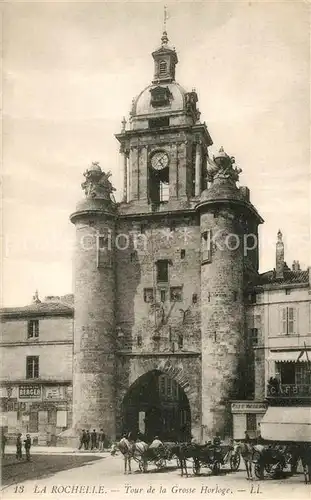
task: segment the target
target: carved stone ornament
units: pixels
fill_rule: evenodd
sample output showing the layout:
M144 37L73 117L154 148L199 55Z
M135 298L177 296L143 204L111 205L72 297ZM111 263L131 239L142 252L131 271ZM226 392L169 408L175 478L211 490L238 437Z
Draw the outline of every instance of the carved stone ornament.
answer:
M216 179L226 179L231 181L235 183L239 180L239 175L242 171L241 169L235 166L235 157L230 157L225 153L223 148L221 147L218 154L213 157L213 160L208 159L207 174L209 182L213 182Z
M98 162L93 162L90 169L87 169L84 173L85 181L80 185L84 191L87 198L97 198L109 201L115 203L114 198L112 194L115 190L108 178L112 175L110 171L106 173L102 170Z

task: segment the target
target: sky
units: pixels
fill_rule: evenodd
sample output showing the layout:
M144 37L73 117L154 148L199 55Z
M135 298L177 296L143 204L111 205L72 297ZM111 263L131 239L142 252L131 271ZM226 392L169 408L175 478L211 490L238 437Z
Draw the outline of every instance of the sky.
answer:
M85 169L94 161L99 161L103 169L112 171L112 181L117 190L116 198L120 200L122 191L122 160L114 134L120 132L123 115L128 118L132 100L153 78L153 64L151 52L159 46L163 24L163 2L29 2L4 2L3 9L3 133L2 137L3 207L3 267L2 271L3 305L8 306L29 304L36 288L41 296L72 293L72 259L75 228L68 220L83 192L80 187ZM169 18L166 25L170 42L177 50L179 60L175 79L188 90L196 88L199 98L199 107L214 142L211 154L222 146L243 170L239 182L251 189L251 200L265 221L260 230L260 272L275 268L275 244L278 228L284 233L285 259L289 266L295 258L305 269L310 263L310 70L309 5L305 2L220 2L175 2L167 3Z

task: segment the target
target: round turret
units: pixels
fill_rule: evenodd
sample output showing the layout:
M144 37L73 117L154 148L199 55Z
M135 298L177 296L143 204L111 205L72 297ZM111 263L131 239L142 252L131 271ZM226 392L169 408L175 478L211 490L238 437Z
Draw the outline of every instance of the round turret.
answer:
M76 210L71 217L71 221L76 225L76 240L74 278L74 306L75 312L74 335L73 372L73 427L77 430L84 428L104 428L109 437L115 438L115 395L114 391L115 383L115 283L114 256L115 224L116 208L112 196L113 187L108 179L111 174L103 172L98 164L93 164L91 168L84 173L85 181L82 185L86 196L84 200L79 202Z

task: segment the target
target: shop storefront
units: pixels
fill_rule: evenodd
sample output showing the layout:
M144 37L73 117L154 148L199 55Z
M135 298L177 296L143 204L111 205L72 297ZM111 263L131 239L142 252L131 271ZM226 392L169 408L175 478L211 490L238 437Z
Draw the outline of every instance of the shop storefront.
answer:
M17 432L25 433L29 433L37 444L49 444L53 445L56 441L56 436L61 432L67 429L71 424L72 390L72 386L68 384L30 384L24 383L17 385L11 385L1 388L1 420L9 438L15 436Z
M233 422L233 438L236 440L240 440L245 438L245 433L246 431L251 439L255 438L259 435L260 429L260 424L265 414L267 408L266 404L262 402L246 401L236 401L231 403L231 410Z

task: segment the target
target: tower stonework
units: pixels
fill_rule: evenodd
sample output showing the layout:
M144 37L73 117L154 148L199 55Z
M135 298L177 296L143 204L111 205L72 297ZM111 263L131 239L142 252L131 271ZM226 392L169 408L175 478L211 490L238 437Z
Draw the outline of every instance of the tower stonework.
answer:
M230 436L230 399L245 396L240 369L245 368L245 336L244 291L258 272L258 245L244 244L244 236L251 232L256 237L260 218L249 200L249 190L245 187L237 188L239 172L232 159L222 150L211 160L209 152L212 141L205 122L201 121L196 90L187 91L174 80L178 61L175 49L169 47L167 35L164 31L160 48L153 52L154 74L152 82L133 101L128 123L123 118L121 132L116 135L123 157L124 181L122 201L117 204L113 201L111 185L106 175L96 163L86 172L83 187L86 197L71 217L77 232L77 245L75 259L75 308L73 394L73 424L76 429L103 427L108 436L115 437L124 432L142 433L147 441L159 434L163 440L187 441L193 436L200 442L218 431Z
M229 435L231 425L228 404L232 399L243 399L247 396L245 388L247 345L245 334L245 288L248 271L249 252L256 252L250 261L257 262L258 248L256 238L258 223L263 222L245 195L245 188L237 189L236 182L239 177L240 169L234 168L234 158L230 158L222 148L208 169L209 179L212 185L201 195L201 201L197 207L200 213L201 245L201 323L202 345L202 418L203 434L209 438L218 432L222 435ZM249 227L256 228L254 235L249 235ZM250 237L253 241L249 244ZM256 273L259 269L253 269Z
M86 180L83 185L86 195L86 199L79 203L76 210L71 216L71 220L76 226L76 245L74 261L74 306L75 310L74 333L73 371L73 428L78 431L84 428L98 428L99 425L104 428L109 436L115 436L115 262L114 254L115 224L116 210L110 198L112 188L107 175L102 172L98 164L93 164L90 170L85 173Z

